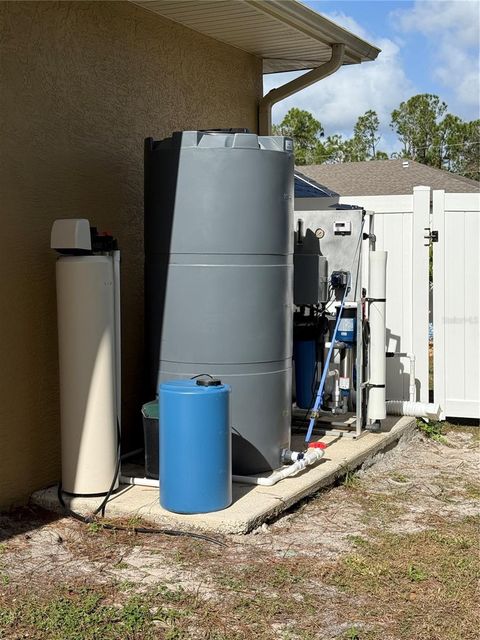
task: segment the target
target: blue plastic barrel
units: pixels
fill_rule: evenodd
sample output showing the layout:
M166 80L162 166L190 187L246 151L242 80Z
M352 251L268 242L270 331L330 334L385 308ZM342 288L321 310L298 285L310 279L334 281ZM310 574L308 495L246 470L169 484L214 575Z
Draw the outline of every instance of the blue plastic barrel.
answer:
M294 343L295 377L296 405L302 409L308 409L312 406L315 393L315 382L317 362L316 359L316 340L307 340L297 339Z
M217 380L202 378L198 380L176 380L163 382L159 387L160 503L162 507L172 512L188 514L212 512L228 507L232 500L230 402L230 387Z

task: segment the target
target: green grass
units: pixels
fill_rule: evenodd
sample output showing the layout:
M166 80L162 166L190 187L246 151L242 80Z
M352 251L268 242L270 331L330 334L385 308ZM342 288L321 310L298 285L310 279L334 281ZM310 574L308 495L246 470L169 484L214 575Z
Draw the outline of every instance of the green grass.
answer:
M353 471L347 468L344 476L342 482L343 486L348 489L354 489L358 488L360 484L360 480L357 474Z
M59 587L49 593L16 598L8 607L0 606L0 637L23 637L53 640L109 640L128 639L155 640L160 637L171 640L185 637L182 629L176 627L176 621L185 616L185 605L181 610L175 609L171 604L177 600L177 594L169 590L157 588L145 594L135 594L123 598L103 587ZM158 635L156 622L162 626L162 636ZM183 595L181 603L185 604Z
M444 423L439 421L430 421L427 423L420 419L417 419L417 425L422 434L429 439L433 440L442 444L447 444L447 440L444 435Z

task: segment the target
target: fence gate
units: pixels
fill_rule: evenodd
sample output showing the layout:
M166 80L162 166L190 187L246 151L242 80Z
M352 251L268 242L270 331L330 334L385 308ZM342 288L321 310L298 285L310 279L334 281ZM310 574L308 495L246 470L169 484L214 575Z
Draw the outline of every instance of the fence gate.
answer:
M443 417L480 418L480 335L479 312L480 284L480 193L446 193L441 190L433 192L433 218L432 231L438 233L438 241L433 237L433 313L434 339L434 401L440 403L443 411Z

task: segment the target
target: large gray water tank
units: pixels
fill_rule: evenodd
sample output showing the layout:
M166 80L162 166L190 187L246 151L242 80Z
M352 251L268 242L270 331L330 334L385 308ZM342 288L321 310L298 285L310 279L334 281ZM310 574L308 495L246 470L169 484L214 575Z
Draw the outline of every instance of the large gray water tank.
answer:
M205 373L219 377L232 388L233 469L236 474L253 474L278 467L281 463L281 451L290 445L293 284L293 156L291 139L282 137L261 137L247 133L185 131L161 141L145 140L145 253L146 345L149 358L149 392L153 393L158 383L166 379L183 378Z

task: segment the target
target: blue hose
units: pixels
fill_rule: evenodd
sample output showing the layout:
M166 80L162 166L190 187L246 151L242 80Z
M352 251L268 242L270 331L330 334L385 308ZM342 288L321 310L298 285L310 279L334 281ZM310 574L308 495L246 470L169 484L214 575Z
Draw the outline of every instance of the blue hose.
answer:
M320 383L312 411L313 415L310 419L307 433L305 439L306 444L310 441L316 419L316 413L321 405L323 400L323 395L325 383L334 346L343 310L347 295L350 290L350 274L348 280L344 293L339 310L330 346L324 366Z

